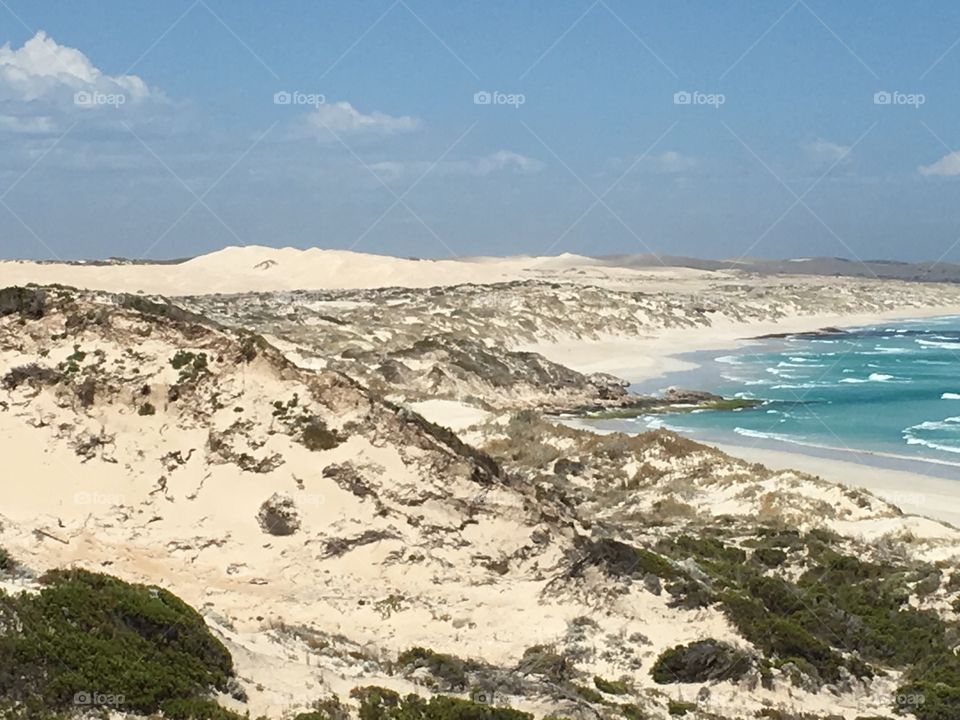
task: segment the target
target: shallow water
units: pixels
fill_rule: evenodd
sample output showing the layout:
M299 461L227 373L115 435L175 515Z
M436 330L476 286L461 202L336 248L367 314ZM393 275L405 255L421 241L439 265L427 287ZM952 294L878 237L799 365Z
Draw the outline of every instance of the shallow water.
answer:
M800 451L805 447L881 455L960 468L960 317L954 316L849 329L844 335L806 336L756 341L732 353L694 353L683 357L701 365L697 370L674 374L633 386L636 392L650 392L672 386L708 390L730 397L754 398L762 401L758 407L733 411L708 411L645 417L634 421L605 422L606 426L635 431L641 427L666 426L694 437L742 444L782 445L784 450Z

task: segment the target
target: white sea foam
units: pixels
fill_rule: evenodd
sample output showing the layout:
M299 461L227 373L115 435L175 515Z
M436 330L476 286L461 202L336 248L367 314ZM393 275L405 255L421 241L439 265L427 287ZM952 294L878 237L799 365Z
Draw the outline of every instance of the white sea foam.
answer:
M734 432L742 436L758 439L766 439L799 444L805 444L798 439L792 436L780 433L766 432L749 429L750 428L735 427Z
M960 393L945 392L941 395L941 399L950 400L960 400Z
M947 417L942 421L926 421L909 427L903 430L902 436L908 445L919 445L946 452L960 454L960 445L953 445L945 444L951 438L938 437L931 439L918 437L917 433L927 431L937 432L952 431L960 431L960 416ZM957 440L960 441L959 434Z
M926 347L934 347L944 349L960 349L960 342L930 341L920 339L916 339L915 342L920 345Z
M904 382L904 380L888 374L878 373L871 373L866 379L860 378L844 378L839 381L840 383L857 384L871 382Z

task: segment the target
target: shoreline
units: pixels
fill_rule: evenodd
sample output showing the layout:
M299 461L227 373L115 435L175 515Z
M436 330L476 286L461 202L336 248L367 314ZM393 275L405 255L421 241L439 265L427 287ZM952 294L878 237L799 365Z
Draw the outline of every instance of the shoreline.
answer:
M677 357L688 353L738 349L764 335L779 333L796 334L811 332L827 327L851 328L891 321L917 320L960 315L960 305L904 308L880 313L804 315L793 315L775 320L751 322L722 321L703 327L661 329L656 336L629 339L611 338L600 340L577 339L555 343L526 344L518 349L539 353L551 360L583 373L602 372L618 376L634 384L662 377L669 373L698 369L698 364Z
M852 328L892 321L918 320L960 315L960 307L938 306L925 308L910 308L881 313L841 315L789 316L778 320L749 323L723 323L705 328L667 329L657 337L626 340L580 341L527 348L582 372L607 372L624 378L634 384L646 384L672 373L698 370L702 365L677 357L688 353L736 350L766 334L778 333L795 334L815 331L827 327ZM786 449L700 438L686 433L692 439L717 448L731 456L781 470L791 469L817 476L827 481L864 489L898 506L907 514L925 517L960 527L960 485L958 481L912 468L897 467L896 458L876 457L877 463L865 463L833 456L829 449L796 445ZM602 432L606 430L577 423L583 429ZM905 461L922 465L925 460Z

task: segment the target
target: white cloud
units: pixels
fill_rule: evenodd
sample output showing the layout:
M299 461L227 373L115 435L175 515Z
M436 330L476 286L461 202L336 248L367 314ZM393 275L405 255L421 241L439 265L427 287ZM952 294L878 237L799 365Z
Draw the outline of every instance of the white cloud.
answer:
M669 150L656 155L631 156L619 156L608 158L600 175L605 176L621 176L635 171L647 174L681 174L698 167L700 163L697 158L675 151Z
M691 169L697 164L695 159L689 156L683 155L674 151L667 151L654 158L655 164L660 171L667 173L679 173Z
M919 167L918 169L921 175L928 176L953 176L960 175L960 152L953 152L944 156L935 162L929 165Z
M411 131L419 127L420 121L416 118L409 116L393 116L377 111L367 114L361 113L348 102L342 101L337 103L319 105L307 118L308 124L322 135L328 135L332 132L338 135L365 134L390 135L395 133Z
M485 177L500 172L508 171L520 174L532 174L540 171L546 166L539 160L507 150L501 150L491 154L474 158L461 160L447 160L436 163L428 161L388 161L373 163L370 168L387 179L393 180L409 176L419 177L425 173L437 177L460 176Z
M806 146L807 153L815 160L832 164L847 158L852 150L852 146L846 146L826 140L822 138L818 138Z
M0 47L0 100L17 100L27 102L38 100L71 100L75 92L85 90L124 96L132 104L158 94L136 75L106 75L99 69L79 50L60 45L41 30L19 49L12 49L9 43Z

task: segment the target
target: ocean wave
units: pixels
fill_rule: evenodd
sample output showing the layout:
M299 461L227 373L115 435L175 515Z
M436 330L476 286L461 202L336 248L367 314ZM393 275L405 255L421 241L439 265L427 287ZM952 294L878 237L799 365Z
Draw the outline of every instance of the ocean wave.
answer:
M912 437L908 437L904 439L908 445L918 445L929 448L951 453L960 454L960 447L948 445L944 445L943 443Z
M796 438L786 434L760 431L739 427L735 427L734 432L739 435L759 439L767 439L800 444L804 444Z
M857 384L872 382L906 382L904 379L896 377L892 375L880 373L871 373L866 379L860 378L844 378L839 381L840 383Z
M784 369L776 367L765 368L765 372L781 378L790 379L800 379L796 373L789 372L789 369Z
M893 347L877 346L870 350L860 351L853 353L855 355L867 356L874 355L895 355L908 354L914 352L912 348Z
M960 393L945 392L941 395L941 399L950 400L960 400Z
M737 365L743 364L737 356L727 355L729 356L721 356L714 359L715 362L724 364Z
M812 368L821 367L826 367L823 364L814 362L819 359L818 357L798 356L792 356L788 358L791 363L800 363L800 365L786 365L782 362L779 364L790 367L808 367Z
M902 432L902 436L908 445L918 445L946 452L960 454L960 444L947 444L955 438L936 436L936 433L953 433L956 440L960 443L960 434L956 433L960 430L960 416L948 417L941 421L927 421L905 428ZM917 435L926 433L934 435L934 437L921 437Z
M934 347L944 349L960 349L960 342L931 341L920 339L916 339L915 342L920 345L926 347Z
M804 389L827 388L837 387L833 383L819 382L804 382L806 383L786 384L779 384L771 386L771 390L786 389Z

